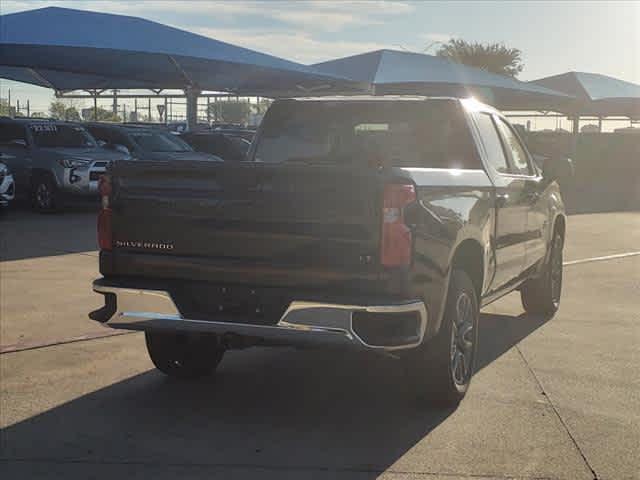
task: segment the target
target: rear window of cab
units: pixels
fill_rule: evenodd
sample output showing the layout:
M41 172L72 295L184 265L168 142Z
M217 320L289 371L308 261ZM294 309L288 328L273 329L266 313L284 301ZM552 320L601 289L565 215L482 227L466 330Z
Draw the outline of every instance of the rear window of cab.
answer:
M262 130L256 148L254 160L267 163L288 162L303 162L342 164L377 161L388 165L408 167L472 169L482 168L462 107L457 102L450 100L432 100L428 101L300 101L275 103L265 117Z

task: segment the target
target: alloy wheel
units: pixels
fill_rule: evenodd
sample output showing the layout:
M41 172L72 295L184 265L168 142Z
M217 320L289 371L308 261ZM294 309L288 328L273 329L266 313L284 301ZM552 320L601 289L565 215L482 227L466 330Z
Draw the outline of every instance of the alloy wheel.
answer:
M461 292L456 301L455 317L453 321L450 355L450 365L452 377L455 383L459 386L463 386L467 384L471 378L474 350L474 318L475 316L472 299L467 292Z
M46 183L39 183L36 190L36 199L38 207L42 209L46 209L50 208L51 204L52 196L50 189Z

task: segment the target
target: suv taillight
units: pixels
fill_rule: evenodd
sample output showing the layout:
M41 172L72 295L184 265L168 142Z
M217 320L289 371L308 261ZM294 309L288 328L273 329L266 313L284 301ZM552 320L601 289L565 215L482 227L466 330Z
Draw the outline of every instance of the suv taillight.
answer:
M412 253L412 235L411 231L404 221L404 207L416 201L416 193L414 185L408 184L394 184L386 184L384 188L381 245L381 264L386 267L406 266L410 264Z
M101 197L101 202L102 208L99 213L97 225L98 243L101 250L112 250L112 211L110 207L110 198L112 189L110 176L104 175L99 178L98 187L99 193Z

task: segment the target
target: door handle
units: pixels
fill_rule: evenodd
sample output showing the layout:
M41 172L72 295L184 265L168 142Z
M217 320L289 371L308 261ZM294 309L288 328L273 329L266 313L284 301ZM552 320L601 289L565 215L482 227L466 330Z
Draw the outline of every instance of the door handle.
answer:
M509 198L509 196L506 192L502 194L497 194L496 197L496 206L497 208L501 208L505 206L508 202Z

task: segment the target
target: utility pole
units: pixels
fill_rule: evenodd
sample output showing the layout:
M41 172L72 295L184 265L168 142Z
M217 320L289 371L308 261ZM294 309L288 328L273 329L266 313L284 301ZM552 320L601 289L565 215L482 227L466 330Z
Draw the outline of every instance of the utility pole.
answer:
M151 108L151 98L149 98L148 101L148 122L151 122L152 120L151 113L152 115Z
M95 91L93 92L94 114L94 121L98 121L98 116L97 97L97 91Z
M28 98L27 100L27 107L26 105L27 111L27 117L30 117L30 102Z
M16 114L16 116L20 116L18 115L20 112L20 104L19 99L17 99Z
M114 116L117 116L118 111L117 100L117 94L118 90L114 89L112 90L113 94L113 102L112 111Z
M165 125L168 124L168 117L167 119L168 113L168 100L166 96L164 98L164 121Z

